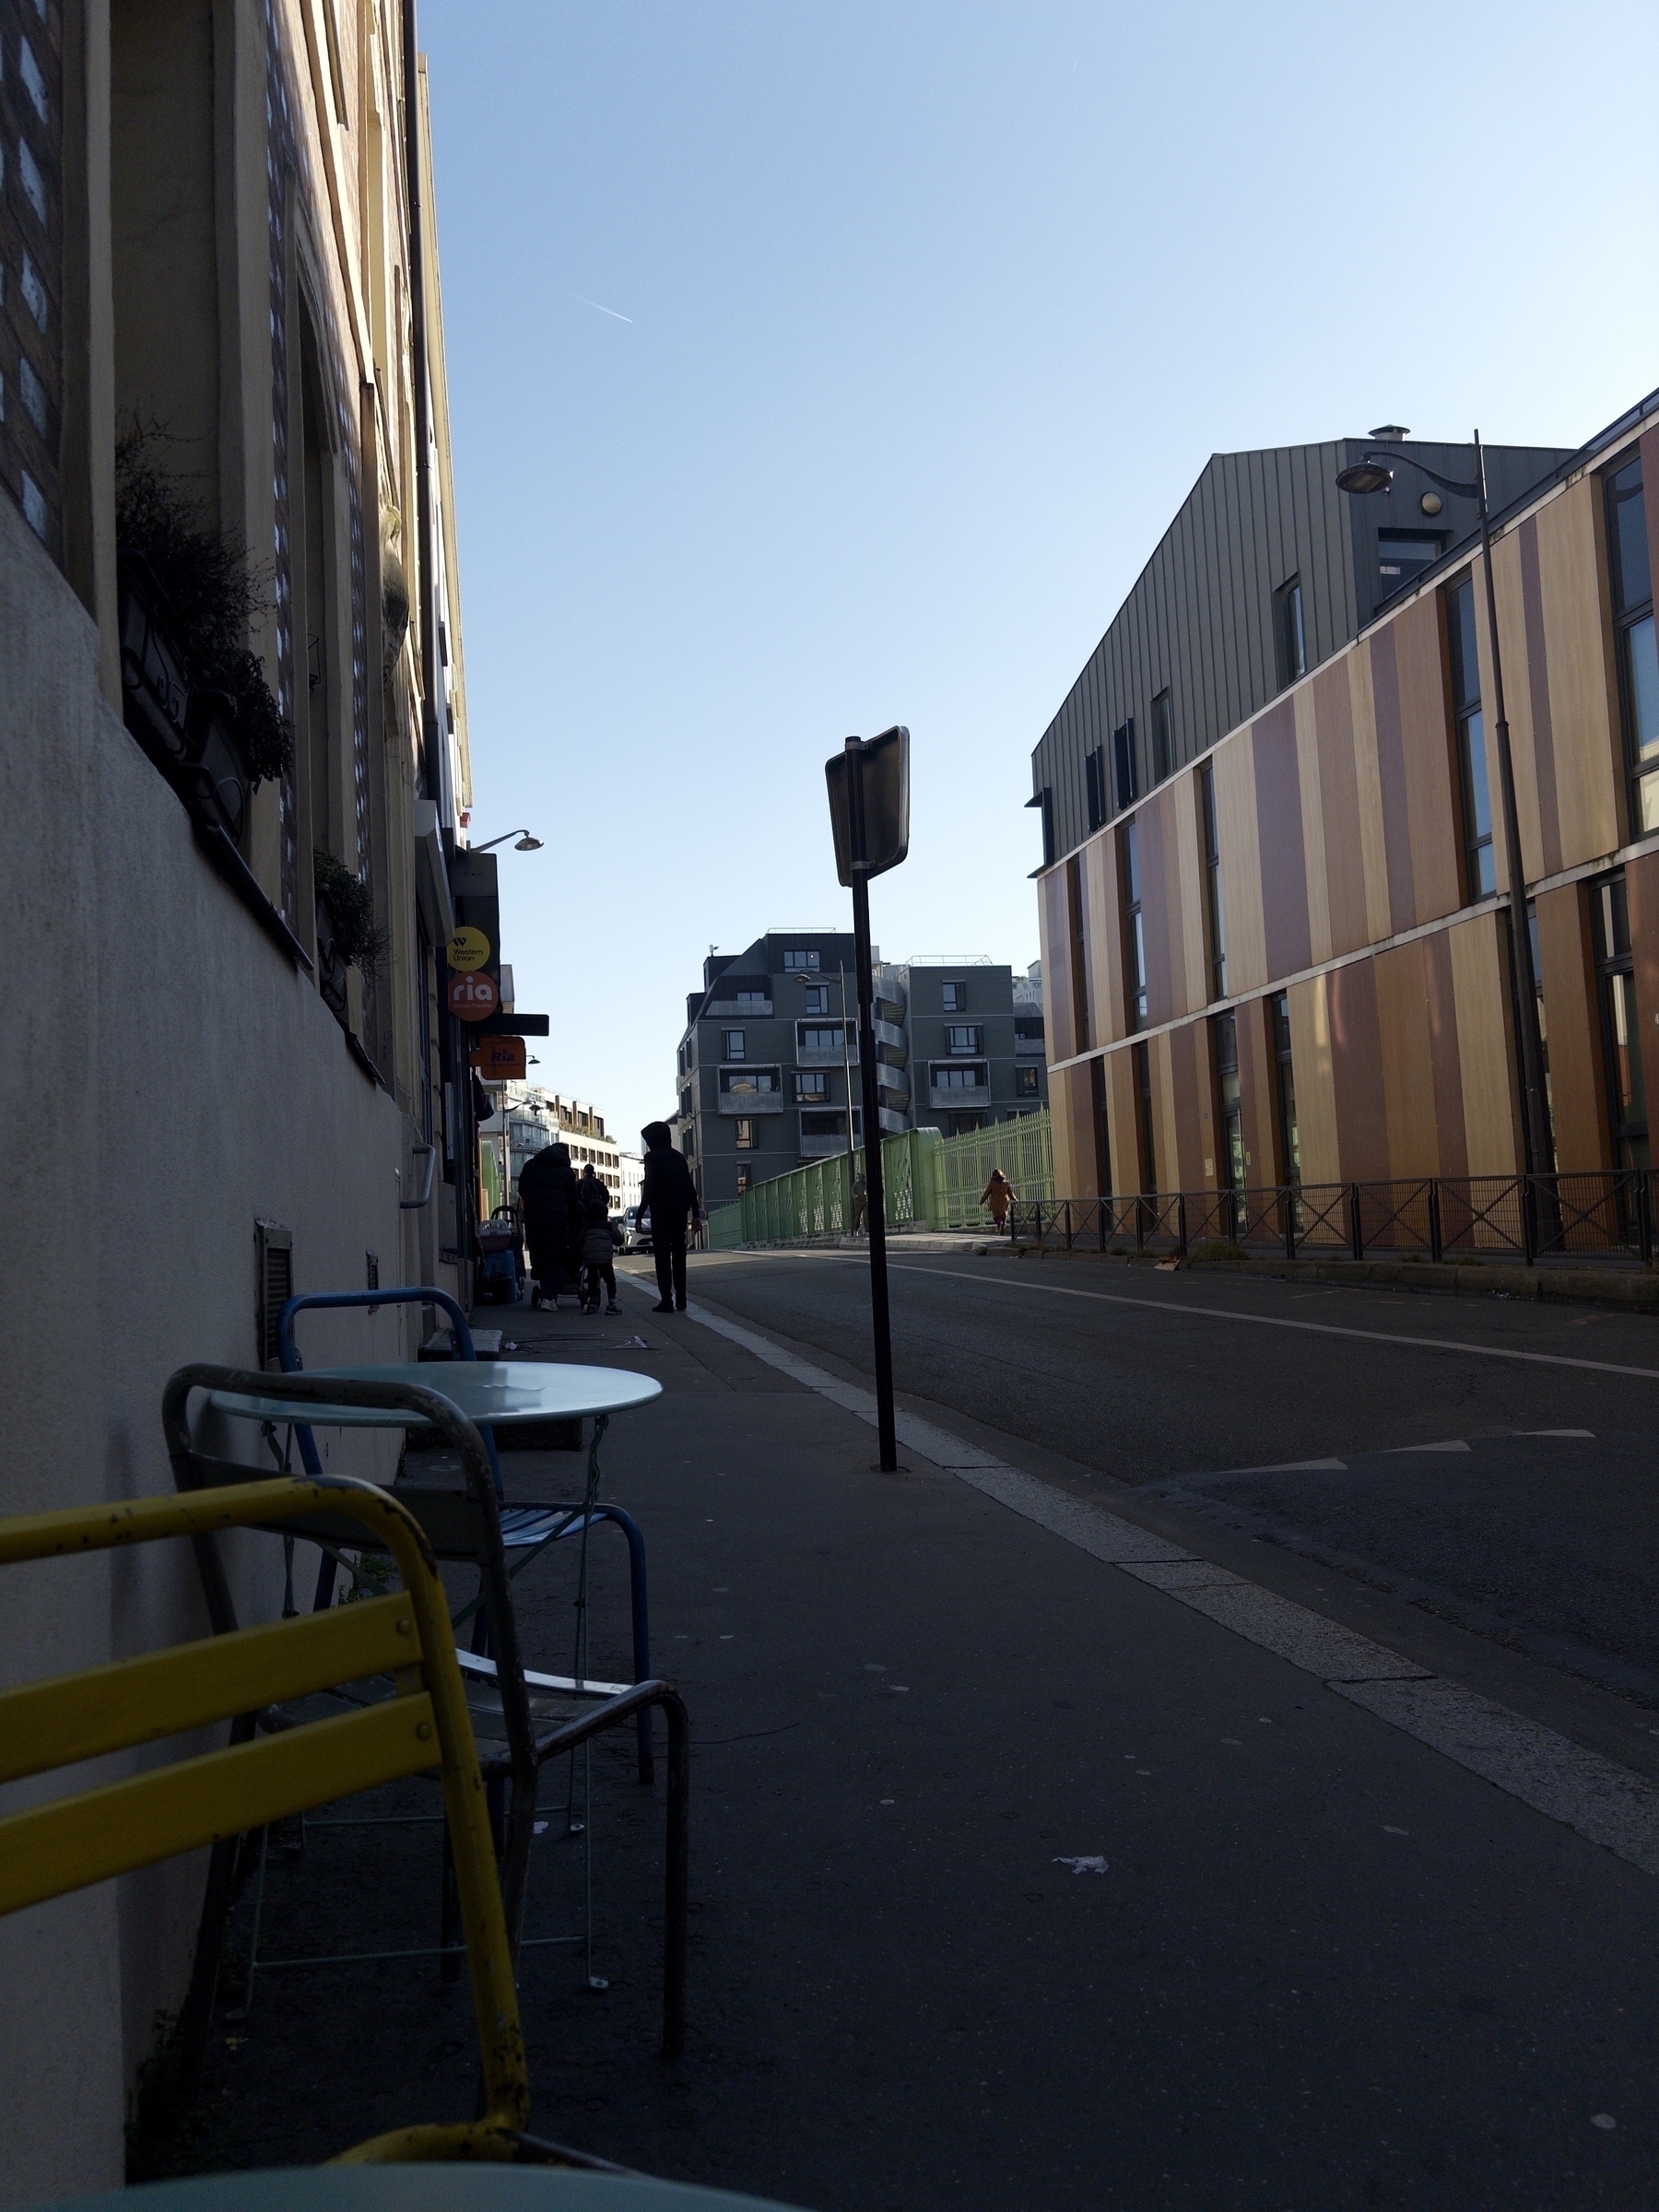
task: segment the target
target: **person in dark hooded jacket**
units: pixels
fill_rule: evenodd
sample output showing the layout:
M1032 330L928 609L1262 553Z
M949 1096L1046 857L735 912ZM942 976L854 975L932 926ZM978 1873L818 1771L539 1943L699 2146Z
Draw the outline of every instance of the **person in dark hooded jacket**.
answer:
M550 1302L555 1309L582 1232L575 1181L567 1146L557 1141L533 1155L520 1172L518 1185L533 1272L538 1283L533 1306Z
M687 1244L688 1229L698 1217L700 1206L695 1183L683 1155L674 1147L668 1124L655 1121L641 1131L644 1151L641 1205L650 1210L652 1243L660 1294L656 1312L685 1311L687 1300Z

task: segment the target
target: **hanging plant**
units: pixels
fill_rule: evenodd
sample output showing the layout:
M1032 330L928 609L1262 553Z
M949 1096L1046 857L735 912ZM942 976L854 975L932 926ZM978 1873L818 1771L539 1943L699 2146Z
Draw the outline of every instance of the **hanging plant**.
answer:
M249 629L266 605L269 579L253 569L241 537L215 527L203 506L158 466L150 450L159 433L134 427L118 441L116 451L116 534L119 551L140 556L168 597L194 684L227 693L233 703L236 739L246 759L250 785L282 777L293 764L293 728L280 712L259 659L246 645Z
M326 902L333 925L335 953L340 960L368 974L379 967L386 950L385 935L376 918L371 887L332 853L323 849L313 850L313 873L316 895Z

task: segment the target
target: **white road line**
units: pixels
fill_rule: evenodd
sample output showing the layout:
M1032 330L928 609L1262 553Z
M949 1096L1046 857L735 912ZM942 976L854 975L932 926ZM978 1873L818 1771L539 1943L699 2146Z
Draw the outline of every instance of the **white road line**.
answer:
M913 1263L888 1262L891 1272L908 1272L1015 1289L1145 1309L1177 1317L1208 1318L1372 1342L1659 1381L1659 1370L1476 1344L1461 1340L1424 1338L1407 1335L1347 1327L1227 1309L1194 1306L1011 1277L1001 1274L923 1266ZM746 1253L733 1257L860 1261L860 1254L818 1253Z
M1314 1677L1335 1692L1652 1876L1659 1877L1659 1785L1456 1683L1432 1677L1417 1664L1312 1610L1198 1558L1164 1538L1012 1466L913 1414L900 1412L895 1422L900 1444L1079 1549ZM688 1300L686 1316L875 1427L875 1398L752 1331ZM624 1271L621 1277L649 1295L647 1282Z

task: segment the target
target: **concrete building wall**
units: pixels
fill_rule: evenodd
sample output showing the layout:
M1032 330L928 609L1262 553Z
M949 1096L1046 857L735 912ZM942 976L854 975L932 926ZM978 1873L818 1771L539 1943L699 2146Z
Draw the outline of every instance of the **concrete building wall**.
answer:
M359 1289L369 1280L457 1284L455 1185L440 1177L433 1205L406 1212L414 1143L447 1130L433 958L448 892L432 888L468 794L453 542L441 569L449 647L440 723L441 796L421 801L421 610L401 637L395 587L418 559L399 18L256 0L76 0L50 15L64 35L47 110L64 134L50 302L62 312L61 478L44 524L29 520L7 446L0 455L0 876L12 956L0 984L0 1122L9 1139L0 1216L9 1264L0 1320L0 1514L169 1491L159 1411L166 1377L189 1359L257 1366L254 1223L275 1220L292 1233L295 1288ZM185 806L124 724L115 567L115 434L135 418L154 429L160 467L200 501L209 524L243 539L271 591L248 636L297 732L295 769L253 794L241 896L209 862ZM186 1984L205 1864L198 1854L0 1922L0 2203L53 2199L120 2184L126 2091ZM0 1680L53 1674L206 1630L191 1559L159 1550L7 1573ZM368 877L388 943L377 972L347 971L338 1018L320 992L312 843ZM416 1312L303 1318L306 1359L396 1359L413 1347ZM271 1618L281 1604L281 1546L249 1535L229 1562L244 1618ZM394 1442L318 1437L329 1465L389 1477ZM442 406L430 444L440 537L449 511ZM225 1427L214 1448L257 1465L258 1432ZM42 1792L0 1791L5 1810ZM429 376L441 403L441 347Z
M1512 1174L1524 1164L1508 894L1493 725L1495 688L1479 553L1444 559L1357 639L1039 877L1038 890L1057 1176L1093 1195L1093 1099L1105 1094L1112 1188L1142 1189L1148 1129L1159 1189L1219 1187L1226 1170L1216 1130L1215 1019L1230 1012L1235 1021L1247 1181L1262 1184L1288 1178L1272 1001L1286 994L1300 1178L1305 1182ZM1607 550L1606 478L1640 457L1646 474L1648 541L1659 571L1659 406L1649 402L1511 514L1495 542L1494 572L1525 879L1535 911L1557 1159L1563 1171L1626 1165L1613 1126L1598 901L1601 884L1620 881L1630 912L1635 1053L1650 1101L1659 1098L1659 837L1638 818ZM1497 889L1483 897L1472 877L1447 629L1446 586L1473 577ZM1212 889L1204 850L1203 776L1213 779L1226 988L1211 973ZM1147 1006L1136 1015L1126 841L1134 825ZM1150 1082L1150 1115L1142 1108L1141 1052Z

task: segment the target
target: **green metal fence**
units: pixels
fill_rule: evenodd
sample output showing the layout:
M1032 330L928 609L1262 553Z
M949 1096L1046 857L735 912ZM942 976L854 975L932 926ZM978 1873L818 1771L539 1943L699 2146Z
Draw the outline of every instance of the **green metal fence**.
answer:
M981 1228L988 1223L979 1200L994 1167L1000 1165L1021 1200L1052 1203L1053 1187L1049 1111L1044 1109L962 1136L944 1140L935 1130L921 1129L883 1139L882 1162L887 1221L889 1228ZM852 1227L851 1184L864 1166L862 1147L851 1159L843 1152L758 1184L732 1205L712 1210L707 1230L712 1249L733 1249L747 1244L816 1241L848 1234Z
M938 1211L929 1226L958 1229L983 1227L989 1218L980 1201L994 1169L1000 1166L1018 1200L1052 1204L1054 1194L1050 1112L1046 1108L944 1141L939 1145L937 1174Z

